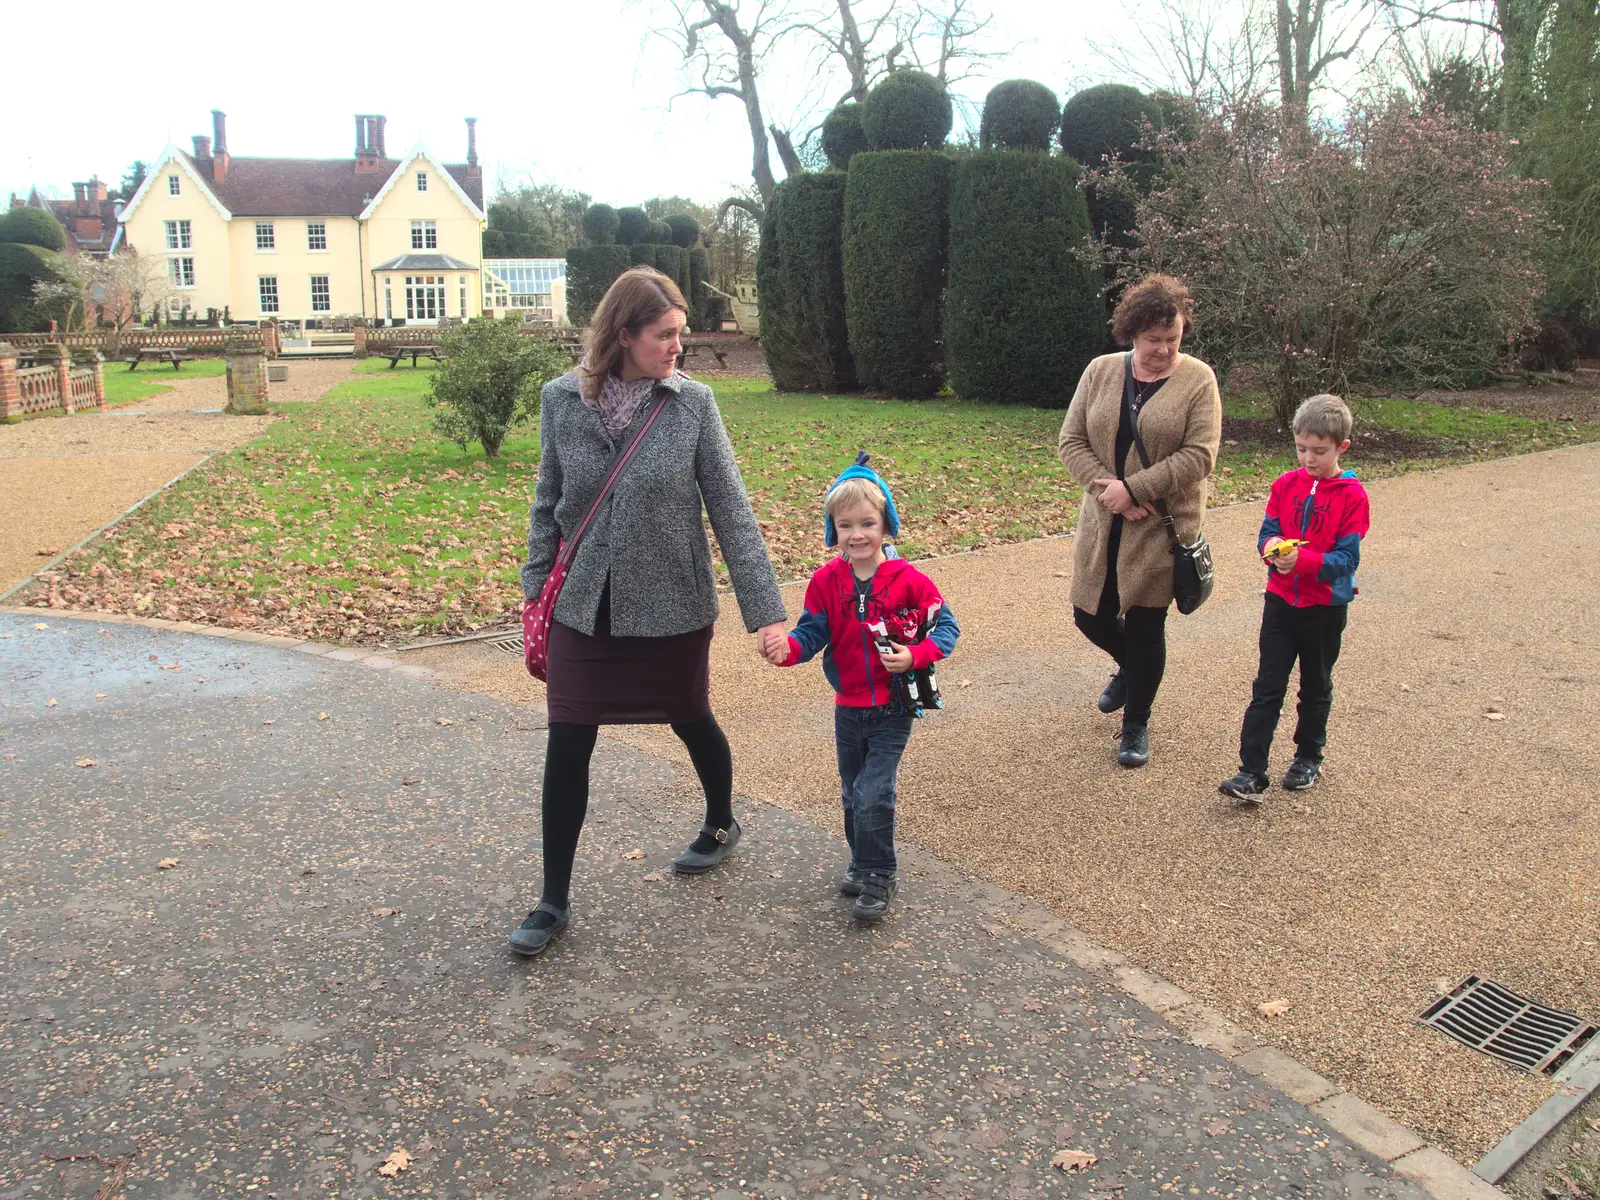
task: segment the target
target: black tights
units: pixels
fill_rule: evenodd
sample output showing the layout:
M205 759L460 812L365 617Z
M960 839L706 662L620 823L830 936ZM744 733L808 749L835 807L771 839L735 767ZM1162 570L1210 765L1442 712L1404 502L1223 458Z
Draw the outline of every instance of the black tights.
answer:
M1154 700L1162 680L1166 662L1165 625L1168 609L1133 606L1119 619L1115 605L1109 609L1103 606L1097 614L1074 607L1075 624L1088 639L1111 656L1122 671L1127 689L1123 720L1125 726L1138 727L1148 725Z
M588 802L590 761L597 737L599 726L556 722L549 725L543 785L542 810L544 881L541 901L563 909L567 907L573 865ZM709 713L693 722L672 724L671 729L684 742L706 795L706 823L722 829L731 825L733 768L729 745L713 714Z

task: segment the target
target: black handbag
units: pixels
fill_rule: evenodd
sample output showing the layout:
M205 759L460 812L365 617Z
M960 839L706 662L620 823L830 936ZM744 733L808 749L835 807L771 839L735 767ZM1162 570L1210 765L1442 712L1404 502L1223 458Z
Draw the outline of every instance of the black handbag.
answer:
M1161 499L1156 498L1153 505L1170 540L1173 559L1173 588L1176 607L1181 615L1191 615L1210 597L1214 583L1214 565L1211 549L1202 532L1191 542L1184 542L1177 532L1174 520ZM1136 391L1131 352L1127 356L1125 371L1124 404L1128 410L1136 448L1143 466L1148 470L1151 462L1139 432L1138 413L1134 403Z

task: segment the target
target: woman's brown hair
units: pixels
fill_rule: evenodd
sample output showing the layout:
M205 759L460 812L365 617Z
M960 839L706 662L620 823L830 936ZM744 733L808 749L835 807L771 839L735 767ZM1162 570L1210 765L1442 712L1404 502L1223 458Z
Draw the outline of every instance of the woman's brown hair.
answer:
M582 396L592 401L598 396L605 377L616 369L624 353L620 335L625 330L633 337L674 308L688 314L688 306L679 288L669 276L649 266L636 266L623 273L614 281L597 307L583 335L583 357L577 370Z
M1131 346L1137 335L1151 328L1164 328L1181 318L1183 331L1186 335L1194 325L1193 301L1188 289L1175 277L1153 273L1126 290L1116 306L1111 321L1113 337L1118 344Z

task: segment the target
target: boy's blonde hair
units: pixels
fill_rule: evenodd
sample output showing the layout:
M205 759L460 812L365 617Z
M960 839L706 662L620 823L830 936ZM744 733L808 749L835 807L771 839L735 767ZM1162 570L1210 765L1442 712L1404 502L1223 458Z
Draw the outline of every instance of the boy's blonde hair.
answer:
M1292 425L1292 433L1301 436L1312 436L1330 439L1337 445L1342 444L1350 439L1353 426L1353 416L1345 401L1339 396L1332 394L1320 394L1311 397L1302 403L1296 411Z
M882 518L886 515L886 499L882 491L866 478L850 478L842 481L828 493L825 502L825 514L834 520L841 511L863 504L872 506Z

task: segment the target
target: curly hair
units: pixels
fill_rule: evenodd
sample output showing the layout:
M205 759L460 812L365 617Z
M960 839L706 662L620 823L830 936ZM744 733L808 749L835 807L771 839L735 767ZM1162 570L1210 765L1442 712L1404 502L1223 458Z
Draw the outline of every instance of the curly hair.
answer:
M1174 277L1153 273L1126 290L1117 304L1111 319L1113 337L1118 344L1131 345L1137 336L1148 329L1169 326L1174 320L1181 319L1185 335L1191 331L1194 323L1193 300L1186 286Z

